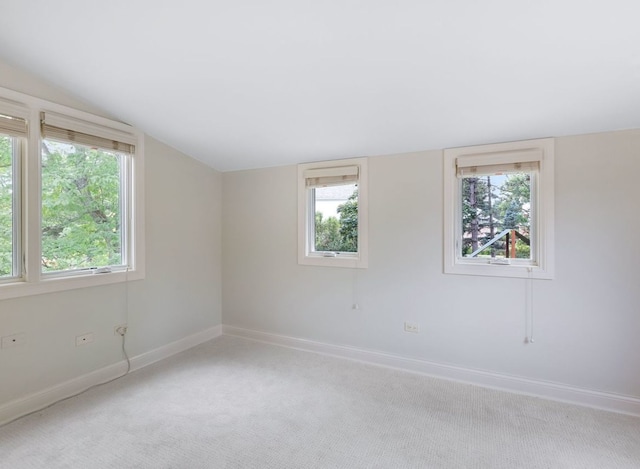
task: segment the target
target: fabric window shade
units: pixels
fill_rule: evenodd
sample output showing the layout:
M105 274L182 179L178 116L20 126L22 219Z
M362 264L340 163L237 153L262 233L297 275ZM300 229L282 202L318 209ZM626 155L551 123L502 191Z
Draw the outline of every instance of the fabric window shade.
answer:
M456 158L456 173L458 177L470 177L494 175L510 173L517 173L538 171L543 157L542 151L536 149L511 152L507 152L488 155L467 155Z
M132 135L113 129L109 129L98 126L89 126L85 124L77 122L70 118L60 117L47 113L42 113L41 118L41 129L43 138L66 142L71 142L87 146L93 148L99 148L105 150L131 154L135 154L135 146Z
M23 137L27 137L28 132L27 125L27 121L24 119L10 116L2 114L0 114L0 133L6 134L12 136Z
M313 188L352 184L357 183L359 178L359 166L344 166L342 167L329 167L308 169L304 172L305 184L306 188Z

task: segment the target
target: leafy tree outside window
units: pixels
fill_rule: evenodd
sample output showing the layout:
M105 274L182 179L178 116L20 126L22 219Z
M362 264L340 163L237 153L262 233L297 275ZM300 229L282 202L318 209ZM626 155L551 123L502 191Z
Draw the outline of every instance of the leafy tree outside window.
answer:
M12 276L14 268L13 264L14 252L14 234L13 211L13 155L14 139L5 135L0 135L0 278Z
M44 140L42 148L42 261L42 272L50 272L123 265L122 246L121 155L76 144Z
M354 253L358 251L358 190L356 188L346 201L337 207L338 218L331 216L325 219L320 211L315 212L315 251L342 252L349 252Z

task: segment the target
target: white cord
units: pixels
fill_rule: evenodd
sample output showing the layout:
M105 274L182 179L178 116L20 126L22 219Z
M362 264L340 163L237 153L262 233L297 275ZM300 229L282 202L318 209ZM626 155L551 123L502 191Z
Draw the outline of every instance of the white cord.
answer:
M533 331L534 329L534 321L533 298L533 289L532 268L528 266L528 277L526 281L526 295L527 299L526 310L526 325L527 333L525 339L525 343L534 343Z
M352 310L356 310L360 309L360 306L358 302L358 270L357 268L353 268L352 281Z

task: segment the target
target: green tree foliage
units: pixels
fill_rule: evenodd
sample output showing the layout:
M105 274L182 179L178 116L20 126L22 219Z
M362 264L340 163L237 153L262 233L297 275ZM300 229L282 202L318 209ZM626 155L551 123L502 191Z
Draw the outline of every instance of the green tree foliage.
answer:
M316 250L321 251L339 251L341 246L340 231L340 222L334 217L329 217L325 220L323 220L323 216L321 212L316 212L315 217L315 228Z
M358 244L358 192L356 189L346 202L337 208L340 218L340 225L341 251L344 252L357 252Z
M13 246L12 199L13 188L12 171L12 138L5 136L0 136L0 277L8 276L12 274Z
M324 220L321 212L316 212L315 217L315 245L316 251L351 252L357 252L358 240L358 192L356 189L345 203L338 206L337 211L340 218L330 217Z
M505 218L505 228L524 228L528 233L530 224L529 213L529 206L531 197L530 192L530 175L523 173L509 174L501 187L501 196L497 206L498 213L503 214Z
M54 271L121 264L120 158L114 154L77 145L61 144L45 140L42 155L42 271Z

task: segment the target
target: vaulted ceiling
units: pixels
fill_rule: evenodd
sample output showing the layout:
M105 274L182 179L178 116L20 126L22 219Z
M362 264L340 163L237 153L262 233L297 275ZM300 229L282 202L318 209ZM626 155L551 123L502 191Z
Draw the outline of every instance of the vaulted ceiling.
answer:
M385 154L551 136L640 127L640 1L544 0L529 1L499 0L261 0L108 0L2 0L0 10L0 59L25 70L221 171L351 157Z

